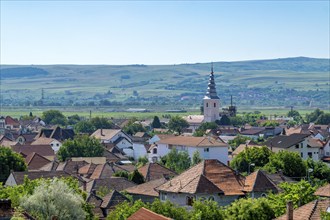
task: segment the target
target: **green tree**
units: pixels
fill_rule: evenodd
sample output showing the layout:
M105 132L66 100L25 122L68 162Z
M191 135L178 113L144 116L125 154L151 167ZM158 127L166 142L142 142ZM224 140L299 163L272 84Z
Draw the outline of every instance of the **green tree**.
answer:
M201 162L202 161L202 157L201 159L199 151L196 150L193 155L192 162L192 164L193 166Z
M307 181L303 180L297 183L292 183L284 182L279 185L279 186L282 191L282 192L277 194L269 193L267 197L267 199L272 209L275 213L276 217L283 215L286 211L286 205L288 201L292 201L294 206L294 208L296 208L314 200L317 197L312 194L315 192L316 187L312 187Z
M105 118L101 117L93 117L95 118L91 118L90 122L94 127L96 130L99 129L103 128L104 129L110 129L114 128L114 124L112 122Z
M224 217L224 213L223 209L219 207L219 205L214 201L208 200L200 201L202 200L198 200L193 202L193 208L191 212L192 218L190 219L195 220L220 220L225 219Z
M279 125L279 123L275 121L268 121L264 122L261 126L264 127L275 127Z
M318 109L316 109L312 112L310 114L306 114L306 122L309 123L314 122L318 119L320 115L324 114L324 112L317 108Z
M233 139L234 140L230 140L229 139L228 144L231 146L235 149L241 144L245 144L246 142L247 141L252 139L250 138L245 136L239 135L238 136Z
M230 125L230 118L228 116L224 115L223 115L219 121L219 125Z
M161 163L167 167L168 168L173 170L178 173L180 173L184 171L189 168L191 164L191 160L188 153L185 151L180 151L178 152L174 147L168 154L161 158Z
M188 211L183 207L179 207L179 206L174 204L167 200L168 201L163 202L158 199L157 199L146 208L148 208L152 211L170 218L172 219L185 220L186 220L190 219L190 215Z
M145 156L144 157L140 157L139 156L138 161L136 166L138 167L141 167L148 163L149 162L147 157Z
M161 124L158 116L154 116L154 118L151 125L153 129L154 128L161 128L162 125Z
M138 132L145 132L146 130L141 123L137 122L134 122L130 121L123 129L124 132L128 134L133 135Z
M138 200L134 202L133 203L126 201L116 206L115 210L112 211L108 214L107 219L110 220L124 220L126 219L141 208L142 207L147 207L147 204L144 203L140 200Z
M60 125L64 126L67 125L67 119L60 111L56 110L47 110L49 111L44 111L42 114L42 120L47 124Z
M324 162L320 161L315 161L310 158L306 161L306 164L308 169L312 169L312 171L310 174L310 178L315 179L315 178L319 180L325 180L330 183L330 169Z
M27 168L24 158L19 154L6 147L0 146L0 182L2 182L6 181L6 180L10 174L11 170L14 171L25 171Z
M82 196L77 193L72 189L64 182L60 180L55 178L48 183L46 182L41 183L38 187L36 187L32 195L27 195L22 197L20 205L22 208L30 213L35 217L39 219L51 219L56 216L59 219L83 219L87 216L83 208L84 201Z
M298 153L294 152L286 151L282 150L277 153L273 154L269 157L269 163L265 165L266 166L264 168L268 171L273 173L278 171L282 171L284 175L291 177L301 178L306 176L306 165Z
M68 124L70 125L74 125L78 123L80 120L81 122L81 119L79 115L77 114L73 115L68 117Z
M189 123L181 117L179 116L175 116L173 117L169 120L169 121L168 125L169 129L175 132L178 132L180 135L184 129L189 127Z
M194 136L200 137L204 135L205 135L206 130L211 129L215 129L219 126L214 122L205 122L201 124L198 128L199 129L196 129L193 135Z
M144 179L144 177L136 168L133 172L128 175L128 179L133 182L137 184L141 184L145 182Z
M230 166L240 172L249 172L247 171L253 172L255 168L262 167L266 165L269 161L269 157L270 157L272 153L266 146L260 148L258 147L249 147L245 149L245 150L241 152L235 157L233 159L230 163ZM252 167L251 164L255 164Z
M123 177L128 179L129 175L130 174L126 171L121 170L117 171L113 174L113 176L118 177Z
M93 137L89 137L88 135L80 135L82 136L77 136L72 140L66 140L60 148L58 152L58 156L61 161L67 160L66 159L66 158L75 157L98 157L102 156L104 151L104 147L102 145L99 140Z
M315 120L315 124L327 125L330 124L330 113L324 113L320 115L319 115L316 121Z
M263 198L256 199L248 198L247 199L243 198L238 200L237 200L229 205L225 211L225 219L234 220L256 220L254 219L263 220L269 220L274 219L275 215L270 203L269 203L267 199Z
M240 126L245 124L244 119L243 121L243 117L239 116L234 116L236 117L230 117L230 124L234 126Z
M289 117L294 117L292 118L297 117L301 117L300 113L296 110L292 110L288 112L287 115Z
M96 129L94 125L89 121L80 121L74 125L74 129L77 134L82 133L86 133L90 134L94 132Z

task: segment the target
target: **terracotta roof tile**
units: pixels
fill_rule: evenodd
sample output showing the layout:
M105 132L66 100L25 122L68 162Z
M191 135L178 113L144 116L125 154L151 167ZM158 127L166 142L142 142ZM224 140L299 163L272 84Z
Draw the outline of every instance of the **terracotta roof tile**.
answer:
M44 137L40 137L38 138L30 144L33 145L49 145L52 143L50 142L56 141L56 139Z
M112 210L113 208L114 210L115 206L125 201L129 201L129 199L125 196L116 190L113 190L112 192L106 195L103 199L103 201L101 205L101 208L108 209Z
M151 211L143 207L142 207L128 218L127 220L171 220L171 219L164 216Z
M326 199L322 200L316 200L306 204L298 208L293 211L293 219L296 220L321 220L321 212L325 212L330 205L330 199ZM286 220L287 218L287 214L285 214L277 218L277 220Z
M127 188L128 189L124 190L130 194L144 195L148 196L157 197L159 196L159 194L156 190L156 188L168 181L164 178L160 178L160 179L153 180L139 185Z
M330 185L328 182L328 184L322 187L321 187L315 191L317 192L314 193L314 195L324 197L329 197L330 199Z
M166 178L172 177L177 175L177 173L163 166L158 163L147 163L147 164L137 169L144 177L145 179L145 181L149 181L165 177Z
M67 173L63 171L26 171L22 172L12 172L13 175L17 184L18 185L23 183L24 181L24 176L27 176L28 179L32 180L40 178L46 178L63 177L67 177L71 176Z
M52 162L48 159L44 157L37 153L34 152L30 154L25 158L26 163L28 167L28 170L38 170L47 164L51 163Z
M87 192L89 193L93 191L91 190L96 190L96 191L101 187L105 187L110 190L114 190L121 191L127 189L127 188L135 186L136 184L130 181L123 177L109 177L111 178L100 179L96 179L91 181L87 183Z
M37 153L42 156L47 157L54 157L55 155L54 151L51 147L50 145L16 145L11 147L13 151L17 152L18 153L23 153L24 155L28 155L34 152Z
M120 130L122 129L102 129L102 133L101 134L101 129L96 130L91 136L92 137L94 137L100 139L111 139L117 134L122 131Z
M275 183L272 182L262 171L258 170L246 177L244 187L244 191L249 192L265 192L269 191L278 192L278 190Z
M157 142L160 144L180 145L186 146L201 147L219 147L219 146L223 147L227 147L228 145L221 140L220 139L216 139L209 137L201 137L183 136L176 136L164 139L163 139Z

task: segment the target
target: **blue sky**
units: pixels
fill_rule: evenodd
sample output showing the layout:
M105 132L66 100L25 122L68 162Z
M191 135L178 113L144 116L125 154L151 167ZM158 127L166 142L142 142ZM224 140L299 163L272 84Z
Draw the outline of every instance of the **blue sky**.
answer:
M301 56L325 58L329 58L330 49L329 28L329 1L179 1L133 1L122 2L116 1L1 1L1 64L173 64L218 61L250 60Z

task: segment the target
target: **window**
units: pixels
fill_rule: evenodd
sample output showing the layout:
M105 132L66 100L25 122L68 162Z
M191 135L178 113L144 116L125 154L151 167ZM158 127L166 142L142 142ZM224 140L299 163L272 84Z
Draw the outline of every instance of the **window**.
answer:
M155 156L153 157L152 158L152 162L154 163L158 161L156 160L158 160L156 156Z
M296 143L295 148L299 148L299 145L297 144Z
M301 152L301 156L303 159L303 152Z
M308 157L311 158L312 158L312 152L308 152Z
M301 145L301 148L303 148L303 143L299 144Z
M57 143L56 146L59 146L59 143Z
M263 193L262 192L261 197L267 197L267 194Z
M194 197L192 196L187 196L186 199L186 205L191 206L192 206L194 201Z
M209 148L204 148L204 152L209 152Z
M162 191L161 196L161 200L166 200L167 198L167 193L163 193Z
M157 148L153 148L153 154L157 154Z
M208 103L206 103L206 107L208 107Z
M216 103L214 103L214 107L216 107Z

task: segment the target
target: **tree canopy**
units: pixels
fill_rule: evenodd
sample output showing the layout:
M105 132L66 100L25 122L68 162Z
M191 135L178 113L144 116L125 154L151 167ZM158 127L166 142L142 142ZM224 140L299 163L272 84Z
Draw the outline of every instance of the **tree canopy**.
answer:
M199 129L196 129L193 135L194 136L200 136L200 137L204 135L205 135L206 130L211 129L215 129L219 126L214 122L205 122L201 124L198 128Z
M201 162L202 161L202 157L201 159L199 151L196 150L193 155L192 160L192 166L193 166Z
M272 153L266 146L260 148L258 147L248 147L243 151L233 158L234 159L230 162L230 166L240 172L249 172L247 171L253 172L255 168L262 167L266 165L269 161L269 157L273 154ZM254 166L250 165L254 163Z
M174 147L169 153L161 158L161 163L166 166L166 167L175 171L178 173L180 173L184 171L189 168L191 164L191 160L188 153L185 151L177 151Z
M162 125L161 124L160 120L158 116L154 116L154 118L151 124L152 128L161 128Z
M92 122L90 121L80 121L74 125L74 129L77 134L82 133L86 133L90 134L94 132L96 129Z
M282 171L284 175L291 177L300 178L305 177L306 175L306 165L305 163L298 153L294 152L286 151L280 151L278 152L270 155L269 159L269 163L264 166L266 167L264 167L267 171L272 172Z
M140 122L139 123L137 119L131 119L127 125L123 128L123 131L128 134L133 135L138 132L145 132L146 130Z
M169 120L168 127L171 130L175 132L178 132L180 135L184 129L189 127L189 123L181 117L179 116L175 116L173 117Z
M108 120L107 118L99 117L93 117L95 118L91 118L90 123L94 126L95 130L103 128L104 129L110 129L114 128L114 123L113 125L112 121Z
M67 160L66 159L66 158L75 157L98 157L102 156L104 151L104 147L102 145L99 140L93 137L89 137L88 135L80 135L82 136L77 136L72 140L66 140L60 148L58 152L58 156L61 161Z
M21 154L19 154L13 151L9 148L0 146L0 182L2 182L6 181L6 180L10 174L11 170L14 171L25 171L27 168L25 161Z
M245 136L239 135L238 136L233 139L234 140L230 140L229 139L228 144L231 146L235 149L241 144L245 144L246 142L247 141L252 139L250 138Z
M83 219L87 216L83 208L84 201L83 197L72 189L64 182L56 178L47 182L43 182L38 186L35 189L32 195L26 195L21 198L20 207L32 214L35 217L39 219L51 219L55 217L59 219Z
M42 119L46 124L59 125L66 126L68 122L66 117L58 110L47 110L49 111L44 111L42 114Z

